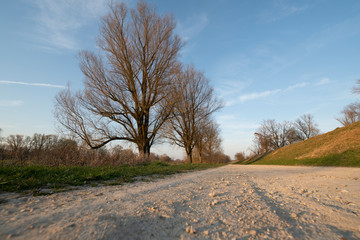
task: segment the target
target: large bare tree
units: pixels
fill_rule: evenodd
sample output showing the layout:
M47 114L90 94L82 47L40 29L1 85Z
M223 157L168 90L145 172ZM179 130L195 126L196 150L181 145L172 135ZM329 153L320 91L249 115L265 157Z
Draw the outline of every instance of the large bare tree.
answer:
M137 8L129 11L124 3L110 5L110 13L102 19L102 28L97 44L102 53L97 54L87 51L80 51L80 67L85 77L84 81L85 89L74 94L67 90L60 92L56 98L56 115L59 122L68 130L74 133L88 144L91 148L99 148L114 140L124 140L129 141L137 145L140 155L149 156L151 147L156 139L159 130L167 119L172 109L171 105L165 104L165 100L171 88L174 70L177 64L178 53L182 46L180 38L174 34L175 22L172 16L167 15L159 16L154 8L142 1L137 4Z
M210 116L214 112L221 108L221 103L215 96L213 88L210 86L209 81L202 72L195 70L193 65L188 65L190 66L183 67L177 72L176 77L175 88L172 93L172 97L175 101L173 105L173 111L167 125L166 137L171 140L170 142L184 148L187 155L188 162L192 163L192 152L197 142L204 136L201 131L204 124Z
M315 136L319 135L320 131L318 128L317 124L315 123L314 118L311 114L305 114L296 119L294 125L297 131L297 136L299 139L300 140L305 140Z

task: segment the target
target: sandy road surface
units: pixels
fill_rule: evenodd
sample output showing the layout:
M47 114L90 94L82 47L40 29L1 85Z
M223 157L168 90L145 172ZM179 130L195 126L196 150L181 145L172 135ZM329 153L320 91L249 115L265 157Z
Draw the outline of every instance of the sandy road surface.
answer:
M360 168L301 167L265 166L249 166L229 165L220 168L177 175L151 182L140 182L118 186L87 188L45 196L36 197L13 194L1 194L0 199L8 198L7 202L0 204L0 239L173 239L339 239L360 239Z

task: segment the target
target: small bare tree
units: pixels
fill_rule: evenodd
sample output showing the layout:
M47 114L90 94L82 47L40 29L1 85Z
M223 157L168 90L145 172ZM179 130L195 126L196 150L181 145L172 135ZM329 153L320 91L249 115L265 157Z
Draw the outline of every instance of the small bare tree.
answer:
M195 146L197 158L200 163L207 162L215 162L213 161L220 153L223 154L223 151L221 146L222 142L222 140L220 136L220 131L219 126L214 120L210 119L206 119L201 125L200 130L200 132L198 136L198 139Z
M51 135L48 135L35 133L32 138L30 143L30 147L32 151L37 152L41 152L39 151L45 150L46 146L47 148L49 144L46 143L49 141L50 141Z
M201 129L204 125L203 123L209 118L211 114L218 110L221 106L221 104L214 94L213 88L210 86L209 81L202 72L196 71L192 65L178 71L176 75L175 89L173 91L172 102L174 98L173 110L168 122L168 127L165 135L170 141L172 143L184 148L187 155L188 162L192 163L192 152L196 144L203 136Z
M24 163L25 157L28 152L31 139L30 137L26 137L22 135L9 135L6 140L7 143L12 157L14 158L12 159L19 160L21 165L22 164Z
M360 121L360 102L356 103L352 103L346 106L341 113L343 115L335 119L337 120L344 126L346 126L356 122Z
M353 93L355 94L359 94L360 96L360 80L359 78L356 82L357 86L354 86L352 90Z
M314 118L311 114L305 114L296 119L294 125L297 133L297 137L301 140L305 140L315 136L319 135L320 131L318 128L318 125L315 123Z
M258 155L266 153L272 150L271 145L271 137L268 135L263 134L265 133L255 132L254 135L253 143L253 147L250 150L256 155Z
M83 140L92 148L99 148L114 140L124 140L129 141L137 145L140 156L149 156L151 147L155 141L159 130L167 119L172 110L172 106L165 103L166 98L172 85L173 74L177 64L177 57L182 45L180 38L174 34L175 24L173 17L166 15L162 17L156 14L156 10L141 0L137 5L137 9L132 9L129 14L125 3L111 5L109 14L102 19L102 25L101 34L97 42L98 48L104 52L98 55L88 51L80 51L80 67L85 77L84 83L85 87L83 91L73 94L68 89L59 93L56 98L56 118L64 128L75 134Z

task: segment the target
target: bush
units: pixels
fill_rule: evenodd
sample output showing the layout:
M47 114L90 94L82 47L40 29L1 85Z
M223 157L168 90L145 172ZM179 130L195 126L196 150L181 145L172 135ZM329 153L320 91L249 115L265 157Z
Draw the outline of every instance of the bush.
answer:
M235 154L235 160L240 161L244 161L246 158L246 156L244 152L239 152Z
M133 165L139 163L138 156L130 149L124 149L120 146L116 146L110 149L102 148L95 150L89 148L85 145L78 142L72 139L50 135L34 134L34 137L25 137L22 135L11 135L6 139L6 143L2 144L0 142L0 158L2 161L2 166L7 165L33 165L56 166L103 166L108 165L115 166L123 164L129 164Z

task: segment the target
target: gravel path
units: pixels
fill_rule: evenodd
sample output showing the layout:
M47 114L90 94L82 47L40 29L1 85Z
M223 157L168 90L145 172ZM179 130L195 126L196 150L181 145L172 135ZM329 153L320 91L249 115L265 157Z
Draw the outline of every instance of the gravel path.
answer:
M6 202L0 204L0 239L164 239L338 239L360 239L360 168L302 167L229 165L224 167L197 172L174 175L165 179L160 179L150 182L139 182L117 186L95 187L37 197L6 193L0 194L0 199L7 198Z

